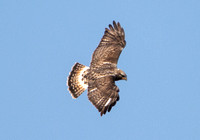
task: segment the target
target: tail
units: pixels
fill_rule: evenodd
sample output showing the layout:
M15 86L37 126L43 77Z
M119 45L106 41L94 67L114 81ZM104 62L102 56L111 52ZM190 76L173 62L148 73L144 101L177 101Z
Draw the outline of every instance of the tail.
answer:
M87 72L87 68L88 69L90 68L79 63L75 63L75 65L73 66L68 78L67 82L68 88L69 86L68 90L70 91L71 95L73 98L77 98L87 89L88 85L86 79L85 80L84 76Z

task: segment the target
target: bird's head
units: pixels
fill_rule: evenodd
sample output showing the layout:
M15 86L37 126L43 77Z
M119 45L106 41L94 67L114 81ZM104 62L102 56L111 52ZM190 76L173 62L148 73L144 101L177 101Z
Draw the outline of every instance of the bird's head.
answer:
M127 76L124 71L123 71L119 69L117 69L116 74L115 80L117 81L120 80L127 80Z

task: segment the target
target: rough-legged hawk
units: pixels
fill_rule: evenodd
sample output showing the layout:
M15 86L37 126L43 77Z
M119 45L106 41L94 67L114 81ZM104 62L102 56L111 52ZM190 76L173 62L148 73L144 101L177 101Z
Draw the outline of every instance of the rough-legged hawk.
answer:
M106 28L102 39L101 39L100 43L94 52L92 56L92 61L91 59L90 67L85 66L79 63L77 63L73 66L68 78L67 85L69 86L69 90L73 98L78 98L88 87L88 98L101 114L101 116L107 112L109 112L119 99L119 94L118 96L119 88L115 85L115 81L122 80L127 80L127 75L121 70L117 68L117 63L121 52L126 44L124 31L119 22L117 23L113 20L113 26L109 24L109 28L110 29Z

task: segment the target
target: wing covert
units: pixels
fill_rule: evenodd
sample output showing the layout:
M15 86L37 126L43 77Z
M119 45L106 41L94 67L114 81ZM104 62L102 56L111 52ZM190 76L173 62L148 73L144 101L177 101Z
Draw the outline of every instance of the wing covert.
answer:
M92 56L92 60L90 66L91 68L95 67L100 66L105 63L111 63L117 65L118 60L121 53L121 52L125 46L126 45L125 36L124 30L121 26L119 22L117 24L114 20L113 22L113 27L110 23L109 25L109 29L107 28L106 28L103 36L98 46L94 52Z
M118 96L119 88L115 85L114 80L112 76L107 76L102 78L96 79L96 80L89 84L88 91L88 97L89 99L92 103L98 110L100 113L101 111L101 117L104 113L105 115L107 111L109 112L119 99L119 94Z

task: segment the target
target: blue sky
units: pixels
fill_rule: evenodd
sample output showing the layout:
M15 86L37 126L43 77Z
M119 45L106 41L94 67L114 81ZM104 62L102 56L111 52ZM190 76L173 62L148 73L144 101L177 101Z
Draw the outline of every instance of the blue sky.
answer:
M79 0L61 0L57 1L49 0L37 0L33 1L21 0L0 0L0 51L1 75L0 82L1 86L0 93L0 139L5 140L66 140L91 139L100 140L105 139L150 140L200 140L200 134L200 17L200 1L196 0L153 0L149 1L145 0L123 0L108 1L104 0L98 1L87 0L83 1ZM72 66L76 61L88 66L93 52L99 43L105 28L114 20L119 21L125 30L127 44L120 57L118 67L127 73L128 77L128 81L120 81L116 83L120 89L120 100L112 110L112 111L101 118L96 108L87 100L87 92L85 92L76 100L72 99L66 87L66 80Z

